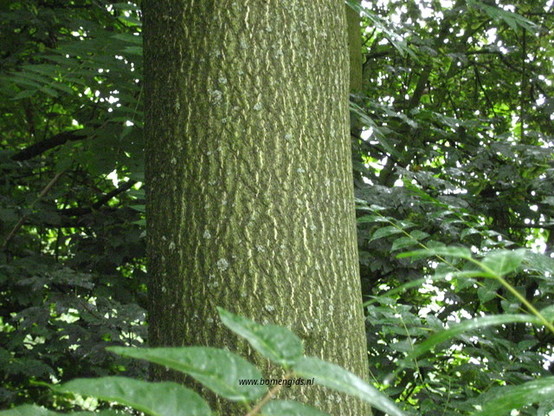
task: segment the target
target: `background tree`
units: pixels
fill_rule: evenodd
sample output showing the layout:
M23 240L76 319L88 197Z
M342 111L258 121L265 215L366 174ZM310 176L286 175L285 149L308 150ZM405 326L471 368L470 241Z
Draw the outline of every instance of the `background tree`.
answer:
M344 6L337 1L290 2L173 2L145 2L145 58L147 233L149 249L150 297L149 339L152 346L199 345L226 346L234 350L243 350L217 321L217 305L260 321L282 323L302 335L308 353L345 366L359 375L365 374L366 360L355 235L350 144L348 140L348 49ZM311 387L294 392L335 415L364 414L362 405ZM222 414L236 414L225 404L219 404Z

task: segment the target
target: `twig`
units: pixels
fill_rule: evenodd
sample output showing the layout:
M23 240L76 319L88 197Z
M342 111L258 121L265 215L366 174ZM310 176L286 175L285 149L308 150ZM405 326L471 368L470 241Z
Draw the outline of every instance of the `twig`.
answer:
M138 182L135 180L130 180L125 183L119 187L111 191L103 196L89 207L82 207L66 208L57 212L62 215L73 216L85 215L101 208L105 204L118 195L128 190L134 186Z
M59 179L65 171L62 171L57 173L54 177L42 190L37 197L31 204L29 208L33 208L35 204L45 196ZM19 220L7 236L2 245L1 249L4 249L12 238L14 237L17 232L21 227L29 214L24 214Z
M257 414L265 404L269 401L283 388L283 384L279 384L281 385L276 385L273 389L269 390L267 394L244 416L253 416ZM288 380L291 376L290 372L284 376L283 380Z

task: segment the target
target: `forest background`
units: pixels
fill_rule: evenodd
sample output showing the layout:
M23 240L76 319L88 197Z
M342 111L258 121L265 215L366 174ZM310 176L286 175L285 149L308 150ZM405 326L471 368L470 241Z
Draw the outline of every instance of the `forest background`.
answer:
M362 90L351 97L353 158L358 224L358 243L365 310L371 381L409 413L425 415L469 414L492 398L516 396L522 386L532 386L520 415L553 415L554 400L533 383L544 379L551 390L554 354L553 309L554 179L553 149L553 4L552 0L500 1L425 0L408 2L390 0L350 4L361 14ZM74 378L121 374L146 379L146 365L107 353L105 346L139 346L146 343L146 289L141 84L142 52L140 4L130 2L33 0L0 2L0 354L0 408L30 402L61 409L71 408L75 402L58 398L39 382L60 383ZM442 344L416 349L426 338L462 321L465 329L445 336ZM518 322L522 313L543 322ZM408 258L400 253L420 250Z

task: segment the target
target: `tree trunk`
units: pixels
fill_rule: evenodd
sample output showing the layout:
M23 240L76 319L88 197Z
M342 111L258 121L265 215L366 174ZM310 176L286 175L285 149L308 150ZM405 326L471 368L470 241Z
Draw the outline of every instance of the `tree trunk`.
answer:
M151 346L200 345L220 346L248 355L247 347L218 323L216 305L256 320L287 326L304 339L307 354L339 364L365 378L367 362L356 245L348 113L349 70L345 13L343 1L243 0L149 0L144 2L147 217L150 288L149 338ZM357 400L309 386L304 389L289 389L292 396L337 416L364 415L369 411ZM243 415L229 403L211 403L223 415Z
M350 93L354 94L362 92L363 88L363 60L361 48L362 48L360 23L361 24L360 14L353 8L347 5L346 9L348 36L349 57L350 67ZM354 0L357 5L360 6L360 0Z
M346 11L348 40L350 71L349 80L350 100L357 105L364 106L362 97L364 84L363 75L362 42L361 44L362 37L360 25L361 21L359 13L349 5L345 5ZM362 173L364 163L362 155L365 153L363 149L365 144L361 138L361 134L363 130L363 124L356 112L350 111L350 129L352 141L354 172L354 184L358 186L364 186L364 176ZM354 0L355 5L361 6L360 0Z

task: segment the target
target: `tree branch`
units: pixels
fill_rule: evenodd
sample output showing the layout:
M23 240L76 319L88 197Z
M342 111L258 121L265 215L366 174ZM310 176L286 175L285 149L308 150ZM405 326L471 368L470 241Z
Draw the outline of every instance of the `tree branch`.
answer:
M83 135L81 130L74 130L70 131L65 131L57 134L47 139L34 144L24 149L13 155L11 159L17 161L23 161L28 160L45 152L53 148L64 144L69 141L75 141L84 139L88 136Z
M120 194L128 190L138 182L134 180L129 180L124 184L108 193L94 203L89 207L81 207L69 208L57 211L59 215L70 216L75 216L84 215L90 213L94 210L98 210L100 208L110 200Z

